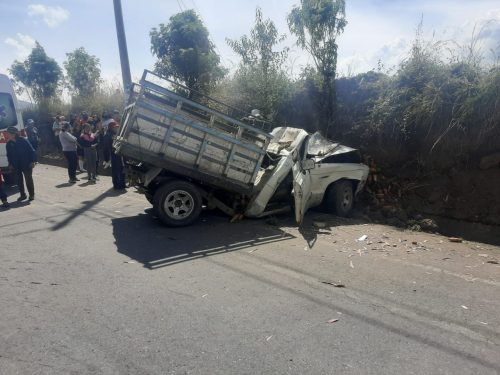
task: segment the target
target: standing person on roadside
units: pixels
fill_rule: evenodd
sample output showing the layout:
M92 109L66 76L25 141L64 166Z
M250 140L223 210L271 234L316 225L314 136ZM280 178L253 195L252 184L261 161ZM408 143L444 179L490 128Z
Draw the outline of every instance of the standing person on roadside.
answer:
M82 126L87 123L91 124L88 122L90 121L88 113L84 111L80 115L80 121L82 125Z
M82 127L81 120L79 116L76 116L73 122L72 130L72 134L77 140L77 149L78 165L77 169L79 173L87 172L84 168L84 158L83 147L79 144L78 140L79 140L82 133Z
M106 112L105 112L102 117L102 128L103 134L106 134L107 132L109 123L114 120L110 114Z
M107 130L108 129L104 137L103 154L104 152L104 160L107 164L111 160L112 176L113 188L116 190L122 190L126 188L122 157L116 154L113 145L113 139L117 133L118 128L118 124L113 120L108 124Z
M28 119L27 121L27 125L26 129L27 137L28 139L35 151L37 151L39 144L40 140L38 130L33 119Z
M7 128L7 134L9 139L6 146L9 166L14 169L17 177L17 184L19 189L20 195L17 201L22 201L27 199L23 181L26 180L26 185L29 195L29 200L32 201L35 197L34 184L32 174L33 169L37 160L35 151L27 139L19 136L17 128L13 126Z
M113 112L113 116L112 117L115 121L119 128L120 125L121 117L119 110L118 112L118 110L114 110Z
M88 179L90 183L96 183L96 171L97 153L96 148L98 144L96 134L92 133L90 124L87 123L83 125L83 132L80 137L79 142L83 148L84 154L84 158L87 170L88 175Z
M99 177L99 168L101 157L102 152L101 148L102 140L102 123L100 118L97 114L93 114L90 118L91 130L91 132L95 134L97 142L96 149L97 160L96 161L96 178L98 181Z
M63 152L67 160L68 165L68 169L69 183L73 184L79 181L76 176L76 171L78 162L77 149L77 138L70 133L70 124L66 122L62 126L61 131L59 135L59 139L61 143Z
M1 207L7 209L5 208L9 208L9 204L7 199L7 195L5 192L4 188L4 184L3 175L1 169L0 170L0 199L2 203Z
M61 148L59 141L59 134L61 130L61 121L64 121L64 116L60 115L55 116L55 120L52 126L52 130L54 135L54 142L57 149L60 150Z

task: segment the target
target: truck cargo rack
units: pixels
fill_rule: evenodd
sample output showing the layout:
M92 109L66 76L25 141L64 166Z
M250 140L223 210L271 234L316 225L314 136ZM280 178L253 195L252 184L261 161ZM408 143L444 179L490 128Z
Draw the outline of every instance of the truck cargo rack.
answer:
M119 135L116 139L115 146L122 155L132 159L139 160L174 173L199 180L199 182L231 190L243 192L251 191L267 147L271 138L270 134L259 127L270 125L260 120L257 127L230 116L238 110L196 92L186 96L196 96L196 101L180 94L179 91L186 93L187 88L160 77L154 73L146 70L143 75L139 85L132 86L129 98L131 104L126 107Z

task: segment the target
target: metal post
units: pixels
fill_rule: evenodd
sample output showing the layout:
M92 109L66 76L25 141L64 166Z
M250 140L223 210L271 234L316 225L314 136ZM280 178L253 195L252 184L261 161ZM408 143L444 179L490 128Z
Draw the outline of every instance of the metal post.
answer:
M131 77L129 61L128 56L127 46L122 13L121 0L113 0L116 26L120 57L122 76L123 84L125 95L127 98L127 93L131 86Z

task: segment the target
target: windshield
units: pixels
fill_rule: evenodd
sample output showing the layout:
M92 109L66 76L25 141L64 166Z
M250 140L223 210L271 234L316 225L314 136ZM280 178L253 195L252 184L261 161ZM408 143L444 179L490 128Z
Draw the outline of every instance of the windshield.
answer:
M340 145L338 143L334 143L323 137L320 133L316 132L309 138L307 149L307 154L315 156L323 156L329 154L334 150Z
M11 95L7 93L0 93L0 129L4 129L8 127L17 125L17 116L15 110L13 99Z

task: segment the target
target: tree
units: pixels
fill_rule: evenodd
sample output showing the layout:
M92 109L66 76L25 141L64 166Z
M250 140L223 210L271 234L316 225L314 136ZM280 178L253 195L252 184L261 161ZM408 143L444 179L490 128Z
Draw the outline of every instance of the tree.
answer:
M69 87L70 91L76 96L83 97L92 97L97 91L102 80L101 79L100 63L97 57L89 54L82 46L72 52L66 54L68 60L63 63L66 70Z
M288 55L288 47L280 51L274 51L275 47L285 39L284 35L279 35L274 22L269 19L264 20L261 9L256 7L255 24L251 31L249 36L245 35L237 40L227 39L227 43L242 59L235 76L237 89L241 92L242 105L258 107L268 119L273 120L276 115L288 92L289 81L283 69L283 65ZM243 108L247 110L252 108Z
M151 52L159 59L155 64L155 71L159 74L185 85L190 89L205 93L215 86L225 75L226 71L220 64L220 58L215 51L215 47L209 38L209 33L196 13L192 10L187 10L171 17L167 25L160 24L158 28L153 28L150 33L151 41ZM192 97L195 94L191 91L188 96Z
M15 82L28 92L28 95L38 103L43 102L52 98L56 95L62 75L62 70L54 59L47 56L43 47L37 41L35 46L28 57L24 62L14 61L9 71L13 77Z
M336 101L335 94L335 84L337 60L337 38L343 31L347 23L345 16L345 0L301 0L300 5L294 7L288 17L288 23L290 31L297 36L297 44L311 54L318 72L322 78L321 82L322 100L320 104L324 119L327 123L325 135L328 135L329 129L333 124L335 116Z

